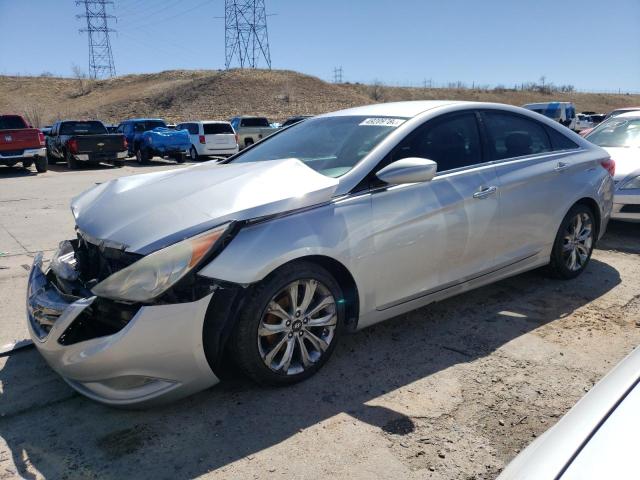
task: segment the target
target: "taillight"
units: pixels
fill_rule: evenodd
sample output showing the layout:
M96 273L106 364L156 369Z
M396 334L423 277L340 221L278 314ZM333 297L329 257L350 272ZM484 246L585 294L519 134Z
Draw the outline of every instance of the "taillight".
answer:
M38 132L38 137L41 148L43 146L45 146L45 137L43 133L42 132Z
M199 135L199 143L201 144L205 144L206 142L205 136L203 135Z
M602 167L606 169L612 177L615 175L615 162L613 159L609 158L609 159L601 161L600 163Z
M70 152L76 154L74 153L78 153L78 147L77 140L75 139L71 139L67 142L67 146Z

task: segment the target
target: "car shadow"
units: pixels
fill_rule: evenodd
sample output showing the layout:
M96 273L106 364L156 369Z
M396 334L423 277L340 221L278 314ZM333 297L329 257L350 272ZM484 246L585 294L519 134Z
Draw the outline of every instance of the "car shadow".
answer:
M36 176L37 174L34 166L27 169L21 166L17 166L9 167L0 165L0 179L11 178L20 178L25 177Z
M620 275L615 268L594 259L585 273L573 281L552 280L535 270L417 310L341 339L332 358L322 370L306 382L285 388L262 388L243 378L233 379L184 400L162 407L138 411L119 410L102 406L74 393L48 368L35 350L19 352L8 357L0 375L0 435L10 450L13 462L22 478L34 478L33 469L46 478L122 478L127 476L151 478L192 478L222 467L285 441L299 432L340 414L346 414L389 433L405 435L416 427L410 415L380 405L380 398L414 382L426 379L450 367L485 357L507 343L550 322L557 320L603 295L620 283ZM427 394L417 407L425 416L431 409Z

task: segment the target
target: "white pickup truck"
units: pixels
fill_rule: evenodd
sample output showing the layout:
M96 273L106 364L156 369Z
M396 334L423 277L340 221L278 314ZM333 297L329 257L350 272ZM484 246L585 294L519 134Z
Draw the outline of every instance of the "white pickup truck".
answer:
M239 148L243 149L276 132L278 129L271 126L269 120L265 117L242 116L233 118L229 121L237 135Z

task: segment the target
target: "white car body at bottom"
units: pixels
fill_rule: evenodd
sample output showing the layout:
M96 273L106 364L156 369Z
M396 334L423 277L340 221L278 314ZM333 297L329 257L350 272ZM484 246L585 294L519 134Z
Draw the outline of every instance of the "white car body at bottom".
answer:
M604 234L611 213L613 181L605 167L608 153L551 120L518 107L487 103L430 101L372 105L319 116L283 130L244 151L226 164L208 162L187 168L121 178L97 185L74 199L72 205L79 237L74 248L79 271L94 266L82 258L117 266L95 284L77 287L75 297L58 291L65 268L60 267L62 256L54 256L51 268L45 268L37 256L29 281L27 316L32 338L47 362L77 390L105 404L134 405L183 396L218 382L212 365L224 344L207 340L224 338L225 321L233 321L238 299L292 261L323 262L342 283L345 318L351 329L360 329L439 300L549 263L556 236L568 212L578 203L594 212L588 234L594 242ZM566 146L535 153L520 131L505 140L505 156L494 160L480 156L469 163L437 172L433 160L406 157L380 169L379 164L402 149L407 137L461 117L475 126L478 119L499 114L524 123L547 136L556 135ZM169 289L156 296L138 298L96 293L105 282L117 290L122 284L132 292L130 279L120 284L112 279L125 271L156 260L175 247L214 231L225 231L211 253L184 278L197 284L187 295ZM386 129L387 135L351 166L328 164L326 175L293 157L241 162L242 157L260 156L280 142L296 142L302 130L309 139L321 125L346 122L362 136ZM121 329L106 335L82 334L74 340L74 328L85 328L73 319L97 319L102 305L120 319L129 308L133 313ZM382 172L407 160L427 164L436 177L361 185L374 172L382 180Z
M518 455L503 471L497 480L601 480L605 479L630 480L640 478L640 460L637 453L640 428L640 348L637 348L588 392L566 415Z

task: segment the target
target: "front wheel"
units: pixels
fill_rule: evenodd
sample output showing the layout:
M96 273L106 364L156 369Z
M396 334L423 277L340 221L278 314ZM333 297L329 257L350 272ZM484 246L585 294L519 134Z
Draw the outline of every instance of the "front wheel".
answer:
M563 279L571 279L576 277L584 271L591 257L595 240L595 221L593 213L590 208L582 204L578 204L573 206L562 221L554 243L549 269L553 276Z
M340 335L344 321L344 311L341 288L329 272L314 263L298 262L279 269L254 288L240 314L231 339L231 350L238 365L249 377L262 384L279 386L296 383L310 377L321 368L331 355Z

